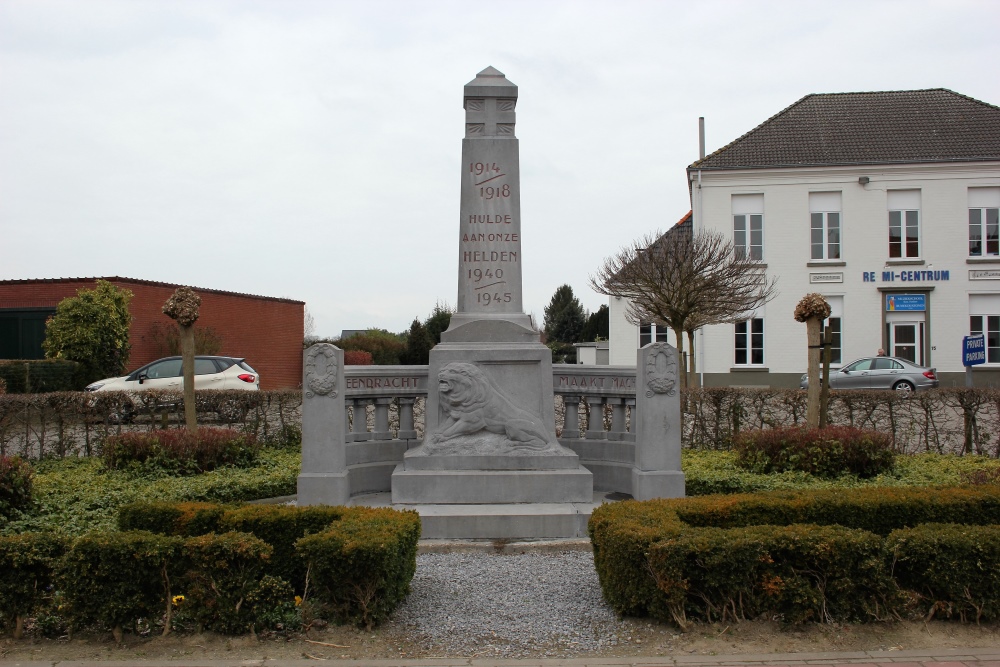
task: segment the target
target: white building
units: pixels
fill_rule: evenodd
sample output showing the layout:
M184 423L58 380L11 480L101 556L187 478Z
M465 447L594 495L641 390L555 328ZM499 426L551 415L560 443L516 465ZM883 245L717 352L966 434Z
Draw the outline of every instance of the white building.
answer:
M706 327L696 337L696 358L706 386L796 386L807 365L806 327L792 319L795 306L805 293L820 292L834 308L830 322L836 331L834 358L839 363L875 354L878 349L937 369L943 387L964 384L961 350L963 336L981 332L987 337L988 363L976 368L976 385L1000 382L1000 108L944 89L933 90L809 95L688 168L694 228L723 231L778 279L778 295L746 322ZM624 319L625 304L610 299L611 364L634 364L640 329Z

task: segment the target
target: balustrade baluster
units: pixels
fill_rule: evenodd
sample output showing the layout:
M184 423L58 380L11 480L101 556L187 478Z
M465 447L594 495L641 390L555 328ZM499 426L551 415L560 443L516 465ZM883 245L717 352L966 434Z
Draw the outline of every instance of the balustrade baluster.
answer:
M604 397L592 396L586 398L589 408L589 412L587 430L584 436L588 439L607 439L607 434L604 428L603 411Z
M612 418L611 427L607 435L607 440L617 441L621 441L626 433L625 406L625 399L621 398L609 398L605 400L612 406Z
M389 428L389 406L393 403L394 398L375 398L375 422L373 435L375 440L388 440L392 439L392 434Z
M353 399L353 417L352 432L354 441L366 441L372 439L372 434L367 431L367 409L370 399Z
M580 436L579 415L580 397L567 395L563 397L564 407L564 426L562 432L562 438L578 439Z
M634 442L636 441L636 398L626 398L624 401L624 406L628 411L627 417L628 425L628 432L622 433L621 438L623 441ZM623 420L623 429L624 431L625 424Z
M413 409L415 398L411 397L399 397L399 430L397 438L401 440L416 440L417 434L414 426Z

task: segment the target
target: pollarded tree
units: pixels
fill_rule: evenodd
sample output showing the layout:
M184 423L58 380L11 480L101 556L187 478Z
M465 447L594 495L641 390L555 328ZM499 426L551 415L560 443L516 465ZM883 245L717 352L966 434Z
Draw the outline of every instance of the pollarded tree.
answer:
M57 305L56 313L46 321L46 332L43 348L47 358L72 360L80 363L82 379L87 383L104 378L122 375L126 370L130 352L129 331L132 318L128 307L134 293L126 289L120 288L100 279L94 289L82 289L77 292L77 296L64 299Z
M590 279L591 287L599 293L626 299L629 305L626 315L633 323L654 322L664 324L674 330L680 362L685 363L684 334L692 344L694 330L704 326L745 320L758 308L775 296L776 278L768 279L758 262L737 250L723 234L710 231L692 232L689 225L678 225L664 234L652 233L635 241L607 259ZM693 355L690 355L689 373L693 379L695 371ZM681 386L689 386L687 373L681 372Z
M178 323L182 362L183 386L186 429L194 433L197 429L194 380L195 354L195 336L193 327L200 315L199 310L201 299L190 287L179 287L163 305L162 312Z

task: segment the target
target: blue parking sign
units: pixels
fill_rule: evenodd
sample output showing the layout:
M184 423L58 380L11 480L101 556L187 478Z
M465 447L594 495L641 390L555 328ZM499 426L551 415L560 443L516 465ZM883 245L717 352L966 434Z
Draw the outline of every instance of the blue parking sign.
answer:
M963 337L963 365L967 367L982 364L986 362L986 354L985 339L984 335L980 335L968 336Z

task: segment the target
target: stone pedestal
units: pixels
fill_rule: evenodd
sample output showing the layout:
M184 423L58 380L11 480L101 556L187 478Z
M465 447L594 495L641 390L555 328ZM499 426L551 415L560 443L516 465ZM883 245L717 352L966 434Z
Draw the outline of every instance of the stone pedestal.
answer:
M330 344L321 343L311 346L304 354L302 420L302 469L297 481L298 505L345 505L351 500L346 461L345 437L346 429L346 415L344 399L343 351Z
M632 472L632 495L637 500L660 498L683 497L685 493L684 475L681 471L681 437L680 390L678 380L677 350L666 343L652 343L638 350L637 362L636 410L633 415L632 427L636 434L635 466Z

